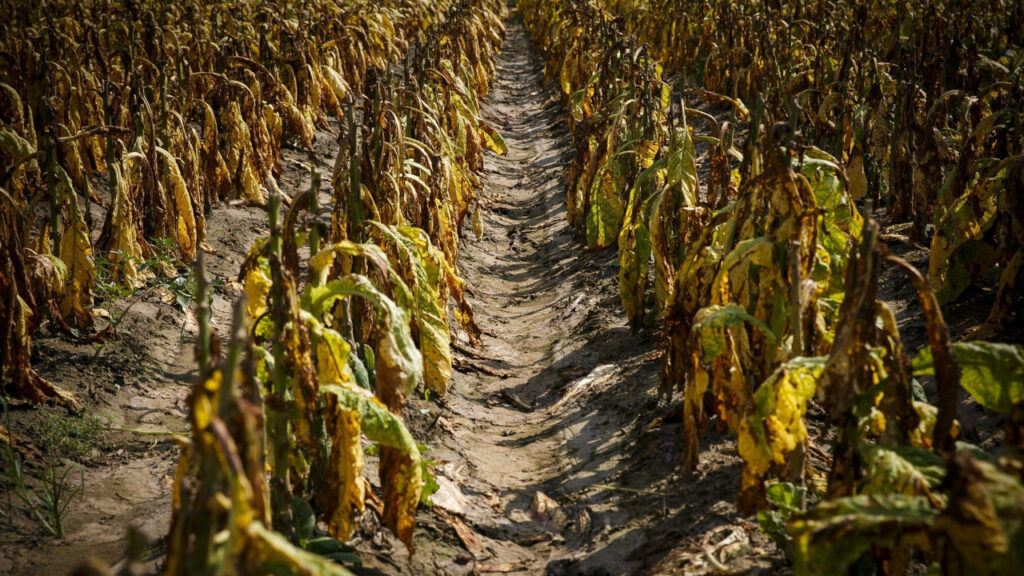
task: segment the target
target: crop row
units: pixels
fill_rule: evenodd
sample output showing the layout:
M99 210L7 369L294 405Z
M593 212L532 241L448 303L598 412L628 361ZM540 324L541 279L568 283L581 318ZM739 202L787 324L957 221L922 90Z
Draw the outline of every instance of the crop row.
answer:
M822 44L798 43L789 56L771 42L811 31L798 20L790 24L765 3L714 3L711 10L672 2L672 9L626 0L611 5L632 18L618 19L593 2L519 0L525 23L547 59L547 74L560 85L576 149L567 189L568 216L592 249L618 244L621 297L631 325L660 324L664 344L662 393L684 392L682 460L691 471L699 460L699 442L713 414L734 433L743 463L738 502L741 511L760 510L761 525L794 560L798 574L821 574L875 567L882 573L904 574L911 560L933 562L948 574L970 569L1009 575L1019 565L1020 513L1023 502L1019 425L1024 386L1024 353L1019 346L978 342L952 344L939 305L948 288L935 293L924 275L886 249L875 221L864 221L855 201L879 190L864 191L864 147L854 149L870 108L852 106L860 115L838 113L859 74L846 75L855 62L831 58ZM1007 105L1018 97L1019 81L994 86L990 100L968 100L985 128L953 141L964 151L947 177L945 191L957 202L928 204L937 214L934 238L942 238L949 219L972 233L939 253L946 263L972 257L956 250L991 239L1003 250L988 263L1008 263L996 307L1009 303L1020 245L1010 200L1019 174L1019 110ZM918 293L930 345L908 363L892 310L878 299L878 274L884 261L903 271ZM956 414L960 387L987 408L1008 414L1006 456L997 459L960 440ZM676 94L663 78L662 58L679 70L700 70L703 87ZM824 415L824 434L808 435L807 410L813 402ZM794 73L807 84L795 92L775 91L780 74ZM692 92L731 110L727 115L689 105ZM917 378L935 374L937 405L930 404ZM887 177L905 173L886 156L877 156L878 170L888 166ZM810 445L830 442L831 451L811 460ZM698 170L697 145L706 148L706 176ZM690 125L698 116L712 134L698 136ZM1012 51L1000 67L1020 74ZM974 162L981 150L1002 154L991 161ZM837 93L812 109L809 100ZM691 46L703 59L679 50ZM627 26L649 43L642 46ZM810 87L823 81L824 94ZM900 196L889 190L893 206Z
M165 574L211 573L225 566L246 566L254 572L345 573L336 563L354 560L344 543L367 504L376 509L386 526L412 551L416 509L424 498L429 471L401 417L405 399L421 382L431 393L445 394L451 374L449 302L454 301L455 320L474 339L478 333L454 266L461 227L475 200L484 149L504 152L502 138L479 118L479 102L494 74L494 54L503 39L503 5L494 0L465 0L454 5L413 43L400 71L378 70L368 76L359 123L350 109L332 179L329 224L320 209L319 179L281 215L279 194L269 196L270 236L255 241L240 271L246 294L236 305L232 340L222 357L207 326L200 331L201 375L191 398L192 438L182 441L183 453L174 485L174 511ZM364 474L363 436L379 446L380 495L375 494ZM315 533L316 521L325 523L328 535ZM299 249L308 248L309 258L302 263Z

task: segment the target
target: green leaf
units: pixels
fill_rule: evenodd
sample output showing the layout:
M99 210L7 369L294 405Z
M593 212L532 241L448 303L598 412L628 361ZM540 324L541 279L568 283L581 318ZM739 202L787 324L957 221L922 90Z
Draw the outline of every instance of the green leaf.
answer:
M687 128L683 125L682 129L677 130L671 146L667 153L666 171L666 184L677 188L681 191L685 207L692 207L697 205L699 186L697 175L696 153L694 143Z
M409 327L410 318L408 312L378 290L367 277L355 274L350 274L321 286L310 287L305 295L303 308L309 310L315 317L320 318L335 300L353 295L363 297L374 305L384 329L379 339L374 365L381 363L397 376L401 384L402 391L407 394L415 387L423 372L422 356L413 342Z
M422 473L424 481L420 503L425 506L430 507L434 506L430 497L441 488L440 487L433 473L428 466L435 464L433 461L423 460L422 465Z
M792 514L802 513L799 505L806 492L806 488L786 482L778 482L767 487L766 493L768 501L772 509L759 511L757 515L759 526L780 548L789 554L790 546L792 541L786 531L788 521Z
M706 363L710 363L723 353L726 347L725 340L725 330L734 325L749 323L762 331L770 342L775 342L774 335L766 323L746 312L742 307L735 303L731 303L724 305L716 305L704 307L697 312L692 330L699 334L702 347L702 360Z
M347 411L357 411L360 416L360 428L367 438L383 445L395 448L408 455L418 462L420 458L416 443L408 430L398 416L392 413L375 396L360 388L348 387L332 384L322 383L320 387L321 393L335 395L340 409Z
M443 254L431 244L429 236L421 229L409 226L389 226L371 221L376 230L380 232L383 240L394 247L400 261L398 265L411 288L413 302L398 302L405 307L416 308L414 318L419 336L419 348L424 360L424 381L427 387L442 396L446 393L452 370L452 360L450 350L450 337L446 301L442 301L439 288L442 282Z
M258 571L262 573L285 574L291 575L298 574L316 574L322 576L351 576L351 572L326 558L299 548L290 543L284 536L269 529L259 522L254 522L248 526L247 530L260 562Z
M296 535L300 545L304 546L312 535L315 525L315 514L309 502L297 495L293 495L291 506L293 515L295 522Z
M373 386L370 374L363 362L354 354L350 354L348 357L348 365L352 372L356 382L361 388L371 392L373 391Z
M981 405L989 409L1008 414L1014 405L1024 401L1024 347L1018 345L986 342L965 342L953 344L954 359L961 372L960 384ZM925 347L912 362L912 368L915 376L934 374L932 352L930 347Z

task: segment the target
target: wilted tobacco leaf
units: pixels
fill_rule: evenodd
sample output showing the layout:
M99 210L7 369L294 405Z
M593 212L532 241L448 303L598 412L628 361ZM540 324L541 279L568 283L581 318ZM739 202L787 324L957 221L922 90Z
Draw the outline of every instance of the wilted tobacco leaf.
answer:
M31 249L26 249L24 255L25 270L28 281L28 286L32 293L37 309L44 309L54 303L61 295L67 280L67 268L61 260L49 253L38 253Z
M385 492L385 521L395 534L411 549L416 507L419 503L423 480L419 451L411 435L402 423L399 417L393 414L375 397L368 392L357 387L346 387L323 383L320 387L321 393L334 395L337 399L339 409L358 413L361 430L369 439L393 450L394 457L400 458L398 464L387 469L382 465L382 482ZM387 476L385 470L389 470L393 473Z
M264 314L267 310L267 298L271 289L271 281L267 271L264 270L265 264L262 266L258 263L246 271L243 285L246 299L248 317L250 323L254 322Z
M335 382L356 382L350 367L350 357L351 347L337 331L326 327L309 314L306 318L310 331L316 339L315 346L318 378L322 381Z
M851 159L846 169L846 172L849 179L849 186L851 198L856 201L860 200L867 195L868 188L864 165L864 158L863 154L858 154Z
M1024 506L1024 488L1019 477L1001 471L994 464L973 457L969 451L960 450L950 460L948 466L948 504L935 523L935 529L943 532L965 564L965 573L989 576L1016 574L1024 564Z
M508 153L508 148L504 140L498 131L481 121L479 127L479 132L482 143L485 148L499 155L504 155Z
M937 289L943 301L948 301L954 298L971 283L969 278L955 277L955 271L962 276L968 273L966 268L956 269L958 252L973 241L979 240L996 221L999 211L999 193L1002 189L1003 178L982 178L976 185L954 201L943 214L936 214L935 232L932 238L927 278L930 284Z
M157 150L162 160L162 170L160 170L160 181L164 188L172 194L174 202L174 223L175 237L182 256L185 261L191 261L195 256L197 244L197 232L195 216L193 210L192 201L183 178L174 157L167 151L157 146Z
M11 290L9 300L4 303L9 315L5 315L8 321L5 326L3 337L5 359L4 376L12 394L35 403L54 401L60 403L75 411L81 410L81 404L74 394L52 384L37 374L31 367L30 359L31 353L30 323L33 314L27 303L15 290ZM0 287L8 288L1 283Z
M716 359L726 350L725 337L725 330L732 326L748 323L758 328L770 338L774 338L770 328L762 321L749 314L740 306L734 303L710 306L701 309L697 314L694 321L693 332L698 335L702 353L701 361L707 363Z
M78 208L77 201L72 197L70 203L70 213L66 228L62 235L59 255L67 269L67 279L61 295L60 304L61 314L66 318L73 317L79 330L88 330L92 325L92 315L89 309L92 304L92 290L95 280L95 271L91 244L86 224Z
M767 326L734 303L701 308L695 316L690 340L691 364L687 383L684 414L685 463L690 470L696 464L699 447L699 433L705 422L703 414L703 393L710 387L716 399L720 414L733 431L746 430L745 418L748 407L752 405L750 376L738 367L750 362L751 350L745 327L747 322L763 331L768 339L774 338ZM763 488L760 479L748 468L744 468L741 483L741 506L750 509L758 504Z
M620 160L610 158L605 160L602 166L598 170L590 189L590 210L587 216L586 236L588 247L592 249L604 248L612 244L618 238L624 218L623 194L625 183Z
M29 168L38 166L32 161L17 165L17 164L33 155L36 151L34 146L27 140L12 130L2 129L0 133L0 159L4 160L4 167L0 175L9 177L12 183L0 182L4 186L10 186L15 198L22 199L27 191L27 184L26 175ZM13 168L13 172L9 174L6 173ZM18 105L20 110L20 101Z
M441 285L443 257L431 243L425 232L417 228L405 226L391 228L372 221L374 226L398 254L398 266L403 272L403 279L411 287L414 301L403 304L416 310L414 316L419 336L419 346L424 362L424 381L428 388L442 396L446 393L451 374L450 337L447 318L447 302L442 300L438 290Z
M864 461L865 472L861 487L861 493L878 495L899 494L910 496L924 496L930 499L935 506L940 507L944 499L935 492L945 475L942 459L932 451L912 446L901 446L891 447L876 445L862 444L859 449Z
M666 156L666 184L671 187L677 188L682 195L686 207L696 206L699 187L697 175L696 152L692 136L687 126L683 125L680 129L676 130Z
M660 147L660 145L657 141L649 140L642 140L637 144L636 151L636 160L638 165L641 170L645 170L653 164Z
M387 257L378 245L370 244L359 244L346 240L323 247L318 253L311 256L309 260L309 265L315 285L321 285L326 283L330 272L338 256L357 256L366 258L381 272L387 274L390 268Z
M239 103L233 101L223 107L218 124L221 128L219 148L223 153L226 171L234 185L234 196L262 203L266 201L266 195L258 176L258 171L254 163L255 155L252 145L251 133L243 118Z
M365 491L365 481L363 477L363 453L361 443L361 413L353 410L347 410L337 407L328 417L328 429L331 434L331 451L327 465L327 473L324 485L321 490L327 493L325 512L330 533L336 538L347 539L352 531L356 512L362 513L364 509ZM336 403L329 402L328 406L335 407Z
M139 225L134 214L132 191L139 185L141 168L140 163L144 157L136 153L128 154L122 164L113 166L115 188L114 195L104 228L104 233L99 240L100 248L110 253L111 269L111 280L130 286L137 286L142 282L137 266L143 259L143 250L139 237Z
M820 575L825 576L846 573L861 556L875 547L897 548L912 547L929 550L928 528L939 518L939 511L934 509L927 498L901 495L859 495L824 502L805 514L793 517L789 524L789 532L794 540L794 573L800 576Z
M329 282L322 286L309 287L304 299L308 298L309 305L303 307L317 317L321 317L334 300L348 296L360 296L372 303L378 312L378 319L383 327L375 352L377 366L387 366L395 376L403 394L410 393L423 373L422 355L413 343L409 328L409 312L396 305L393 301L378 290L367 277L353 274Z
M754 409L741 424L738 432L738 449L750 474L761 479L772 466L781 466L798 445L805 442L807 434L804 418L808 401L814 394L817 381L825 365L826 357L797 357L780 366L753 394Z
M619 261L620 268L619 275L620 296L631 326L636 330L643 313L650 262L652 251L649 223L648 203L644 201L645 193L656 184L660 168L653 166L653 158L650 166L638 176L637 181L630 191L622 228L618 237ZM659 166L665 163L659 160Z

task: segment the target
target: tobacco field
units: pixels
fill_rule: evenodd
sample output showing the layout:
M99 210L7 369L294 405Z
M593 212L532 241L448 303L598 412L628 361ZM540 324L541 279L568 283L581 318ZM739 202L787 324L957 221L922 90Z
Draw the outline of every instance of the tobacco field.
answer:
M723 574L1008 576L1024 574L1024 3L1004 0L122 0L0 0L0 301L0 574L49 575L706 575Z

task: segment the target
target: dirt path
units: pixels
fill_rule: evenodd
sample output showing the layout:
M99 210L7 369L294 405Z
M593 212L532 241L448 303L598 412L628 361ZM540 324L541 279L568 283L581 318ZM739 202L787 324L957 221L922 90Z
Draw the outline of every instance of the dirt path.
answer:
M488 156L485 163L483 238L463 241L459 268L472 289L474 313L485 334L483 350L473 350L464 342L454 350L460 369L443 402L416 400L407 414L418 439L432 447L426 456L440 462L434 509L420 514L416 554L411 560L397 543L367 536L360 546L370 574L589 574L676 573L683 567L699 571L701 546L686 539L716 529L720 539L736 533L746 552L767 557L744 559L743 567L767 566L779 555L737 517L731 503L739 476L734 448L711 440L701 472L683 491L675 474L679 425L651 425L657 410L657 342L648 334L631 335L618 301L617 266L614 251L588 253L565 221L565 170L572 156L571 141L556 91L543 83L543 64L515 12L507 22L507 40L499 57L495 84L483 107L483 116L500 130L510 149L505 157Z

